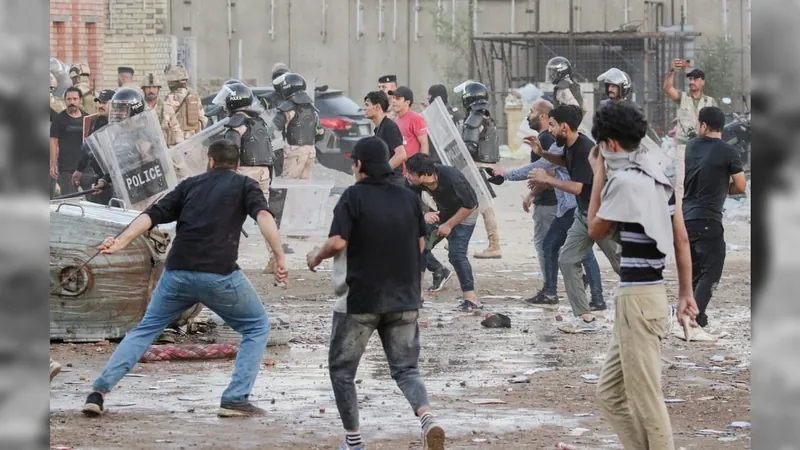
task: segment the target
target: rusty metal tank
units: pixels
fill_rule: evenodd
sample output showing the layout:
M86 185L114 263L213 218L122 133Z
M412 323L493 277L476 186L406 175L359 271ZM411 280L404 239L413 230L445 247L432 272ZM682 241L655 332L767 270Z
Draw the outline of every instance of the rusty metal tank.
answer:
M159 226L139 237L125 249L113 255L98 255L71 280L62 286L58 286L95 254L97 247L105 238L117 235L141 212L70 199L50 202L50 339L74 342L87 342L121 338L141 320L162 272L174 229L174 225ZM181 326L200 312L202 305L197 304L178 319L176 324Z

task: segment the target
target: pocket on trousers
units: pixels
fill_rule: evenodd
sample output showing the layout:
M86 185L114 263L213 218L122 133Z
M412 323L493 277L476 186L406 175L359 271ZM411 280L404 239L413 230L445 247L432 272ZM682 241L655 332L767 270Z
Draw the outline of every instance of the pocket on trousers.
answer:
M635 301L637 302L643 317L647 323L647 327L650 332L661 339L665 338L668 333L668 326L670 310L668 301L665 293L661 294L653 294L645 296L639 296Z
M233 307L240 301L238 286L242 281L235 276L235 273L208 284L208 292L210 296L210 301L217 306L229 308Z

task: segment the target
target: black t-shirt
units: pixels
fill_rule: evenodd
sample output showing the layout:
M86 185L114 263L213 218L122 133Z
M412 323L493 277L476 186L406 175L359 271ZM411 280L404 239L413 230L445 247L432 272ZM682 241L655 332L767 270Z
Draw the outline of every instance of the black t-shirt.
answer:
M387 178L375 179L369 177L346 189L335 207L329 236L340 236L347 241L346 255L347 313L354 314L399 312L419 309L421 305L420 278L422 269L421 264L420 238L425 236L426 229L420 199L410 190L391 183Z
M390 158L394 156L396 148L403 145L403 136L397 124L387 117L384 117L380 124L374 130L376 136L382 139L388 146L390 154ZM403 172L403 164L394 169L395 174L402 176Z
M533 205L552 206L557 205L557 198L553 188L547 188L534 197ZM546 130L539 133L538 138L543 149L548 150L555 142L555 137L547 130ZM537 162L541 157L532 150L531 153L531 163Z
M83 119L86 114L82 110L80 117L76 118L71 117L65 110L56 115L51 124L50 131L50 138L58 138L58 163L59 171L65 171L74 172L83 156L83 153L81 148L83 139Z
M687 145L685 153L685 173L683 207L684 220L710 219L722 222L724 200L728 195L731 175L743 172L743 166L737 150L732 146L717 138L699 137L690 141Z
M438 180L437 186L435 190L430 190L424 187L415 188L418 190L427 190L436 203L439 209L439 217L440 223L444 223L455 215L461 207L471 209L478 207L477 194L464 175L458 170L450 166L440 165L436 164L435 169Z
M581 133L578 138L572 146L565 146L565 150L566 168L570 175L571 181L575 182L582 183L583 187L580 194L576 196L577 203L580 210L584 215L588 213L593 180L593 172L588 159L591 151L595 144L590 138Z

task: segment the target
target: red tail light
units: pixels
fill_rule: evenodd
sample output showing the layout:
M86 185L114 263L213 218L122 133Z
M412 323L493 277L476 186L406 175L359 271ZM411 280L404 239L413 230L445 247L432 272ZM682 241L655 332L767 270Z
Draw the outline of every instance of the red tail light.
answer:
M320 121L320 125L329 129L341 131L350 129L352 125L352 121L347 119L335 118L321 118Z

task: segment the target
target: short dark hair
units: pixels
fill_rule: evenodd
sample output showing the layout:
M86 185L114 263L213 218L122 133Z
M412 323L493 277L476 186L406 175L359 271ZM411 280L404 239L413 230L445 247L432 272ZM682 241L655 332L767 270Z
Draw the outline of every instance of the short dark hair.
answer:
M433 159L428 155L421 153L417 153L406 160L406 168L409 173L413 173L419 175L433 175L435 172L435 164Z
M84 98L83 97L83 93L78 87L74 86L69 86L64 93L64 98L66 98L67 93L72 92L77 92L80 99Z
M583 111L579 106L571 105L562 105L550 110L549 117L554 119L558 124L566 123L572 131L577 131L583 119Z
M214 142L208 147L208 157L214 159L216 168L232 169L236 167L239 161L239 148L233 141L226 139L222 139Z
M705 123L709 130L713 132L721 132L725 124L725 116L723 112L720 108L711 106L713 107L704 107L699 111L698 118L699 123Z
M383 112L387 111L389 107L389 103L388 96L382 91L371 91L365 96L364 101L369 100L371 104L380 106Z
M622 148L629 151L636 150L647 133L648 124L642 113L634 106L627 102L611 102L595 112L591 133L596 142L606 142L609 138L617 141Z

